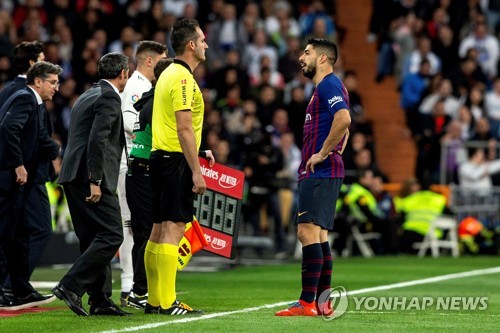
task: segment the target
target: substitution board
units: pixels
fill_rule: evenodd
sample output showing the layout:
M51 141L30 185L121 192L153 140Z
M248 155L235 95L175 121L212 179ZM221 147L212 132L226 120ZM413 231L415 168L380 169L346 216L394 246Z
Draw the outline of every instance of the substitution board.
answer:
M203 250L228 258L233 259L236 255L237 239L240 220L244 185L244 172L216 163L211 167L206 159L200 158L200 165L207 187L205 194L196 196L194 203L194 214L197 218L203 230L208 244Z

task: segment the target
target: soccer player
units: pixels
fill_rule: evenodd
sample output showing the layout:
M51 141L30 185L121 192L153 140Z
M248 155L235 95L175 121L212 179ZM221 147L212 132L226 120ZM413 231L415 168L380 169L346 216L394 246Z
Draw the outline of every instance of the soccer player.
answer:
M323 291L330 289L332 269L332 257L327 237L328 231L332 230L335 211L335 204L344 178L344 168L341 154L344 150L348 135L348 130L351 120L349 110L348 92L342 82L333 72L333 66L337 59L338 53L336 44L326 39L311 38L299 59L304 76L311 79L316 87L306 110L303 139L302 160L299 170L297 230L298 238L302 245L302 292L299 300L286 309L277 312L276 316L313 316L326 312L328 304L318 304L317 300Z
M138 308L143 308L146 301L145 288L145 276L138 276L139 282L142 279L144 287L140 288L136 283L136 278L134 274L135 269L134 264L137 260L135 255L139 252L133 249L135 241L133 235L141 233L142 226L141 221L131 219L131 212L127 203L125 181L127 170L127 158L126 154L131 151L132 147L133 128L138 116L138 112L132 105L139 100L143 94L151 89L154 78L154 68L157 62L161 59L166 58L166 46L154 41L141 41L138 46L136 53L137 68L130 77L121 96L124 129L127 142L127 148L124 152L121 162L118 184L118 189L121 214L123 222L123 228L124 240L119 250L121 271L121 306L130 306Z
M145 261L148 289L148 301L144 313L157 313L169 315L202 314L201 310L195 310L176 299L175 284L176 280L179 243L183 237L186 223L192 221L194 195L203 194L206 190L206 184L201 172L198 156L201 139L204 111L204 104L202 94L191 72L205 59L205 51L208 47L206 43L204 34L196 20L184 19L176 22L172 30L171 43L176 55L173 63L161 74L156 86L153 105L152 132L152 152L150 158L150 174L154 196L153 208L154 224L145 252ZM212 166L215 162L212 154L206 156Z

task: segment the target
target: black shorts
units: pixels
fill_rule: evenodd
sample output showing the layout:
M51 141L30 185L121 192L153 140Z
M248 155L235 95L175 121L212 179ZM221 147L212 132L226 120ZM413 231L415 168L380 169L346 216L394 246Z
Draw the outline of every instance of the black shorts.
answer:
M338 197L343 180L343 178L331 178L327 179L303 179L298 182L298 209L295 223L313 223L319 226L323 229L332 230L335 213L336 202Z
M151 153L150 164L150 175L152 188L154 196L153 203L153 218L154 223L160 223L168 221L185 223L193 221L193 207L194 197L192 176L192 172L183 154L160 151L155 151Z

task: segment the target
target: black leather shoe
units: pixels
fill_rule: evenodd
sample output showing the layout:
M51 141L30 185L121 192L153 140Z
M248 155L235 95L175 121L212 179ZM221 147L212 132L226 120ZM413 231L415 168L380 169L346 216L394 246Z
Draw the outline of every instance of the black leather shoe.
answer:
M82 307L81 297L74 293L69 290L61 284L59 283L51 290L57 298L64 301L73 312L79 316L89 316L88 312Z
M0 288L0 309L12 306L12 298L4 294L1 287Z
M103 301L98 305L94 306L93 303L90 307L90 315L99 315L120 316L128 316L133 314L126 312L119 308L111 299L107 299Z
M49 303L55 300L57 298L53 295L41 295L38 291L33 291L33 292L24 297L16 297L11 300L11 305L9 308L9 310L13 311L31 308L41 305Z

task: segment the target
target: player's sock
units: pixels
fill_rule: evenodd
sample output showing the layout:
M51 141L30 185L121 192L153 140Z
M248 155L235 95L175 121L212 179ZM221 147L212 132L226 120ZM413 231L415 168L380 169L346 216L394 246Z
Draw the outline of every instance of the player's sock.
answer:
M331 288L331 281L333 262L330 246L328 242L323 242L321 245L323 256L323 264L320 277L317 288L316 299L319 299L319 297L323 291Z
M149 240L146 245L144 257L144 261L147 279L148 291L148 303L153 306L160 306L160 294L159 289L160 285L157 265L158 247L160 245Z
M302 292L300 298L300 300L310 303L314 302L316 295L318 284L320 277L323 264L323 254L321 246L318 242L314 244L308 245L302 248L303 255L302 264Z
M160 285L159 287L160 295L160 304L161 308L166 309L172 306L173 303L176 299L176 292L175 290L178 258L178 246L171 244L159 244L157 261Z

